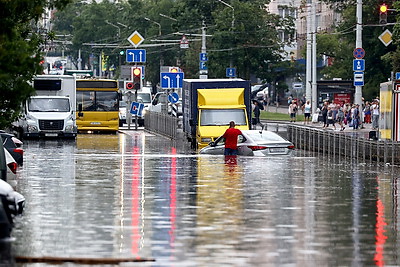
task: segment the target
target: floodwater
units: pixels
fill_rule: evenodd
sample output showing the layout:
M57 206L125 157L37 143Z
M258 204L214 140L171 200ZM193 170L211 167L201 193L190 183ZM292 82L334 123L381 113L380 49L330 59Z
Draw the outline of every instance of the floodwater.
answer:
M293 157L241 157L225 160L224 156L198 155L184 146L148 133L132 131L115 135L79 135L76 142L51 140L25 142L25 162L18 175L16 189L26 197L26 207L24 215L18 219L13 231L12 254L16 256L37 257L89 258L102 259L137 259L150 260L143 262L122 262L118 266L382 266L400 266L398 231L399 220L398 167L380 166L298 150ZM16 263L16 266L60 266L54 264L34 263ZM84 266L81 264L65 263L61 266ZM116 266L101 264L96 266Z

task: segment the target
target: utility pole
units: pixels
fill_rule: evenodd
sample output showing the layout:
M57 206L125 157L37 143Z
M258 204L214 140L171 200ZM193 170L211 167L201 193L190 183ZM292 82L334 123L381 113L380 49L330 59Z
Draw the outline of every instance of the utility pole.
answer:
M202 42L201 53L206 53L206 30L205 23L203 20L202 27ZM199 78L202 79L208 79L208 70L206 69L204 70L200 70L200 73Z
M316 110L318 105L317 80L317 60L316 56L317 52L317 45L316 36L317 32L316 21L316 0L313 0L311 14L312 12L312 21L311 25L312 35L312 89L311 87L312 95L312 111L314 114Z
M362 0L357 0L356 13L357 22L356 27L356 48L362 48ZM355 98L354 100L355 104L359 104L361 108L362 104L362 86L355 86Z
M312 55L312 50L311 23L311 0L308 0L307 7L307 21L306 28L307 26L306 32L307 30L306 41L306 85L305 83L306 89L306 100L312 100L312 92L311 88L312 80L312 67L311 69L312 64L312 60L311 53ZM314 114L314 103L312 103L313 111Z

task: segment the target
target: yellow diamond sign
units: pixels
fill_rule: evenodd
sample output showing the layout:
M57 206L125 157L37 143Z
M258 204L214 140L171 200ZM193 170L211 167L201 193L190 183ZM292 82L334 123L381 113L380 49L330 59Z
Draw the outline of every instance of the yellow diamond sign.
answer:
M392 41L392 33L387 29L378 37L385 46L388 46Z
M144 40L144 38L136 31L134 32L128 37L128 41L135 47L138 47Z

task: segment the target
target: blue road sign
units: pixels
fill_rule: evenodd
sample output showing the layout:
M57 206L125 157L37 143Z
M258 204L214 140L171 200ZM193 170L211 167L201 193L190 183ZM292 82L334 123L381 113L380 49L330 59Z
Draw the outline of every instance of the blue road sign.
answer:
M226 68L226 77L236 77L236 68Z
M144 107L144 104L142 103L136 102L132 102L130 110L130 113L134 115L141 116L142 116L142 111Z
M207 62L199 62L199 69L202 70L207 70L208 69L206 63Z
M354 72L354 86L364 86L364 72Z
M127 49L126 54L126 62L132 62L137 63L146 62L146 50L144 49Z
M400 80L400 72L396 72L396 80Z
M184 73L183 72L179 72L177 73L160 73L161 87L162 88L168 89L169 88L182 88L182 85L184 77Z
M200 53L199 56L200 61L205 61L203 62L208 61L208 58L207 53Z
M353 71L365 71L365 60L363 59L354 59L353 62Z
M168 97L168 101L173 104L177 103L179 100L179 95L175 92L173 92L169 94Z

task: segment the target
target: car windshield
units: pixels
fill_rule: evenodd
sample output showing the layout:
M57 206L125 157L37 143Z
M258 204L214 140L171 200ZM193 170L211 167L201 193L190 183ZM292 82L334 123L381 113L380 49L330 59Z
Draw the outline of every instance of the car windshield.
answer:
M252 132L247 132L247 133L253 141L258 142L256 143L265 141L272 142L280 141L278 142L283 142L287 141L280 136L276 134L271 132L261 131L256 131Z
M119 103L119 107L121 108L125 108L127 104L126 103L125 101L121 100Z
M31 98L28 103L28 110L32 112L69 112L70 108L69 99L63 98L65 99L57 98Z
M143 103L150 103L151 101L151 94L149 93L138 93L138 97L140 97L142 99Z
M234 121L236 125L247 125L246 121L245 110L243 109L206 109L201 111L200 124L202 126L214 126L229 125L229 121Z

